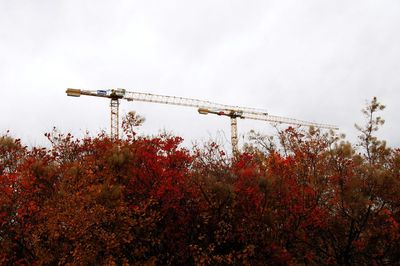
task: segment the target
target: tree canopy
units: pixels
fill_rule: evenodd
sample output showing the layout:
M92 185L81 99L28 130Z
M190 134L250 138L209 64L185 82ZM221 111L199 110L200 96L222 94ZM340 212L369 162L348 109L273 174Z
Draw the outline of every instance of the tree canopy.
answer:
M77 138L55 131L46 135L52 146L48 148L23 146L21 140L12 138L6 134L0 137L0 265L237 265L377 265L398 263L400 256L400 148L388 148L385 142L376 138L375 133L385 121L376 114L385 108L375 98L362 110L367 120L364 126L356 126L360 133L359 143L352 144L333 132L324 133L313 127L306 131L289 127L279 131L275 138L255 133L244 149L233 157L228 156L217 144L210 142L199 148L188 149L181 146L182 138L163 134L153 137L135 135L136 128L144 119L131 112L124 121L125 139L111 140L104 133L94 137Z

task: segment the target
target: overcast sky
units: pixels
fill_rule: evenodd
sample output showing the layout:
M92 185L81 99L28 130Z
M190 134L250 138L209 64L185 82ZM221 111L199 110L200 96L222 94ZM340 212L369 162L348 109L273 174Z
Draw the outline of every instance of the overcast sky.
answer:
M72 98L65 95L67 87L93 89L124 88L128 90L209 100L219 103L266 109L271 114L336 125L353 141L356 135L353 124L363 122L360 110L374 95L388 107L381 115L387 120L380 134L392 146L400 146L400 125L400 1L376 0L306 0L302 1L232 0L173 1L165 0L128 1L40 0L0 0L0 133L10 130L14 136L23 138L28 145L47 143L42 133L49 132L53 126L81 137L87 129L94 134L103 129L109 131L109 103L107 99L91 97ZM195 109L144 103L122 102L121 113L136 110L147 119L140 133L154 134L163 129L182 136L189 142L193 140L205 140L212 137L230 136L229 118L199 115ZM270 133L271 127L263 122L240 120L238 126L241 137L251 129Z

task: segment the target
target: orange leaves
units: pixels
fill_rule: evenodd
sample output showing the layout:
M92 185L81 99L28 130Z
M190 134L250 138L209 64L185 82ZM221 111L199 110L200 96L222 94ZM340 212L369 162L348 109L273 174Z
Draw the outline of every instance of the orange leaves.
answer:
M291 265L359 264L395 262L399 255L400 190L399 185L399 150L394 150L383 165L370 165L360 156L356 155L349 144L329 146L329 138L315 131L301 134L292 128L280 134L285 150L281 152L271 146L266 155L259 151L242 153L230 159L218 145L211 143L191 151L180 147L181 138L163 135L155 137L138 137L133 131L135 124L131 124L131 137L125 140L110 140L104 134L94 138L75 139L72 135L55 132L46 136L53 142L51 149L39 148L26 149L17 141L5 138L0 139L0 264L36 264L155 265Z

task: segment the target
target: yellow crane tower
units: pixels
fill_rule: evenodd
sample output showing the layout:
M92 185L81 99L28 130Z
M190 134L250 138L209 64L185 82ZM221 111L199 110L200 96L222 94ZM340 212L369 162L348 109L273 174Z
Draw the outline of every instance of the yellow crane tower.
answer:
M111 116L111 138L119 138L119 100L122 99L129 101L137 101L177 105L197 108L200 114L215 114L221 116L226 116L230 117L231 123L231 141L233 153L238 152L237 123L237 118L258 120L277 123L281 123L290 125L309 126L313 126L317 128L334 129L338 129L337 126L304 121L296 119L278 116L270 115L264 110L260 109L233 106L215 103L207 101L180 97L160 95L128 91L124 89L96 90L85 90L68 88L66 92L68 96L79 97L83 95L107 98L110 98Z

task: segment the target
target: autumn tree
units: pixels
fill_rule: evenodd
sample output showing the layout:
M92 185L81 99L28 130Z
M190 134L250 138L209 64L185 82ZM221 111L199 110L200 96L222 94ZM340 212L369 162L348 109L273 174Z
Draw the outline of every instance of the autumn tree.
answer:
M253 131L251 140L241 152L232 157L213 141L190 149L182 147L182 138L168 134L149 137L136 134L144 119L131 112L123 121L125 136L120 140L111 139L103 132L94 137L76 138L70 134L64 134L55 129L46 135L51 147L26 147L18 140L6 135L0 137L0 265L267 265L367 265L396 264L400 255L400 149L387 147L385 142L377 138L376 133L384 121L376 114L385 108L374 97L363 110L366 120L365 126L357 126L360 135L358 144L350 144L342 135L313 128L306 130L295 128L278 129L276 136L265 136Z

